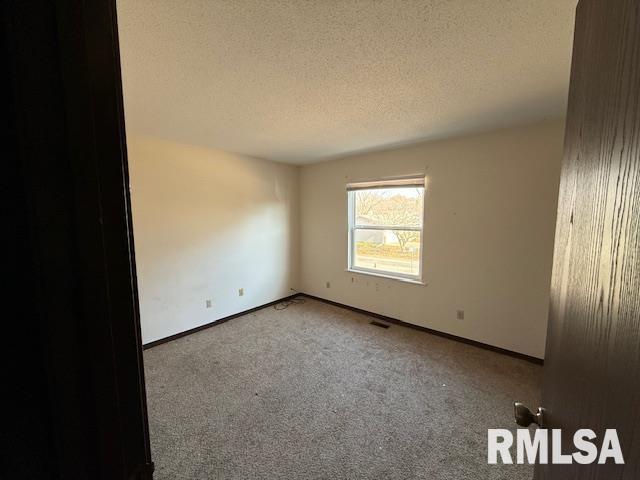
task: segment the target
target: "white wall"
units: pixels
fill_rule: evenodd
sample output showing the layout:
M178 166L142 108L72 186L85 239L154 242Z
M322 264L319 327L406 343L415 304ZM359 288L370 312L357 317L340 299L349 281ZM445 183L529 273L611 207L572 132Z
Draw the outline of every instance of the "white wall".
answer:
M301 285L304 292L434 329L540 358L544 356L555 221L564 125L563 121L551 121L531 126L359 155L302 167L300 174L301 210ZM427 178L424 267L426 286L418 285L347 272L347 201L345 186L347 182L426 172ZM456 320L457 309L465 310L465 320Z
M128 146L134 230L140 301L143 343L147 343L289 295L297 282L298 258L298 169L292 166L129 134ZM206 299L212 299L212 308L206 309ZM244 288L244 296L238 296L238 288Z
M563 121L552 121L531 126L359 155L302 167L297 167L151 138L129 134L128 143L143 342L151 342L289 295L290 288L452 334L542 358L544 351L559 171L562 154ZM426 287L346 272L347 258L346 182L426 172L427 180L424 267ZM457 309L465 309L465 320L456 320ZM212 299L212 308L206 309L206 299ZM239 297L238 288L244 288L245 296Z

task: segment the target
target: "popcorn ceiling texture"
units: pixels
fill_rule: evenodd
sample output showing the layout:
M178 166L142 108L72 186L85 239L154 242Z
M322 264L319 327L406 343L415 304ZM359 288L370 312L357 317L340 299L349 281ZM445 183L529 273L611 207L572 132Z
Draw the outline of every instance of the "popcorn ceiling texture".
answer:
M505 127L563 115L566 106L574 15L576 0L380 0L324 0L320 1L210 0L175 1L118 0L118 11L127 127L132 132L269 159L302 164L357 151Z

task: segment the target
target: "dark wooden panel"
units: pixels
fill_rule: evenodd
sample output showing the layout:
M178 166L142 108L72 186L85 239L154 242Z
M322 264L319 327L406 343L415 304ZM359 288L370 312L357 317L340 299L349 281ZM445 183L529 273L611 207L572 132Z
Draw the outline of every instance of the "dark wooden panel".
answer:
M553 480L581 479L640 479L640 3L636 0L581 0L577 11L565 145L559 201L543 396L549 428L563 428L565 451L574 451L571 443L573 432L579 428L592 428L600 436L605 428L618 428L627 465L551 466L538 466L535 478Z
M9 403L0 438L4 442L0 477L15 479L151 479L151 470L129 200L115 0L4 1L0 4L3 25L2 46L7 73L6 131L12 134L6 145L8 167L2 182L10 191L6 205L12 208L6 236L20 234L4 252L16 272L4 275L11 284L9 304L15 308L2 325L17 327L17 334L5 333L7 346L0 350L10 356L2 362L13 372L6 384Z

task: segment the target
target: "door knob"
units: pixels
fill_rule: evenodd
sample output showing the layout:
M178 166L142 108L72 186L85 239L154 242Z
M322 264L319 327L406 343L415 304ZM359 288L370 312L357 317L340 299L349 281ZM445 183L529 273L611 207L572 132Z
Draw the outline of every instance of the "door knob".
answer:
M538 408L537 413L533 413L523 404L519 402L514 402L514 408L515 422L522 427L527 427L533 423L538 424L538 427L543 428L544 422L544 409L541 407Z

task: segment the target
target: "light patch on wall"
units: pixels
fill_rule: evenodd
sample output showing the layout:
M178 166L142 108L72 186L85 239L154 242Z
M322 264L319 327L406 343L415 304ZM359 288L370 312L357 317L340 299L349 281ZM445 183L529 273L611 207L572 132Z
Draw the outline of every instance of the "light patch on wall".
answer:
M289 289L296 286L298 266L297 244L298 232L298 176L294 167L156 139L130 136L128 142L132 192L132 204L139 284L143 342L147 343L289 295ZM217 299L209 308L201 308L212 295ZM238 288L244 289L242 296L238 295Z

